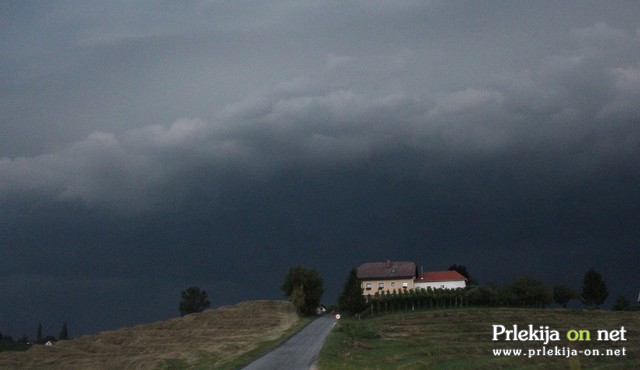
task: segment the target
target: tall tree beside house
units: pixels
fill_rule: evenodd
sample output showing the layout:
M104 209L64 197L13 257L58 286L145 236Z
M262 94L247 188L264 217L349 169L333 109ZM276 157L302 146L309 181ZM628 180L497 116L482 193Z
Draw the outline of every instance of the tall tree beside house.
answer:
M68 329L67 322L64 322L64 323L60 332L59 336L59 340L68 340Z
M196 313L201 312L206 309L210 307L211 303L208 298L207 292L195 286L192 286L183 291L181 295L181 301L179 305L179 310L182 316L192 313Z
M605 283L600 273L598 273L595 269L591 268L585 273L582 289L581 299L583 303L589 306L599 306L605 301L608 296L608 291Z
M553 292L553 296L554 302L560 305L564 308L566 308L569 301L573 299L577 298L577 295L572 288L562 284L559 284L554 287Z
M455 271L459 273L464 276L467 280L468 285L476 285L475 279L472 278L468 271L467 267L463 265L460 265L454 264L450 266L449 266L448 270L451 271Z
M350 272L338 302L340 310L349 312L356 315L363 311L366 307L366 303L363 294L363 290L357 276L357 269L353 268Z
M300 285L295 287L289 297L289 299L294 306L296 307L298 314L302 313L302 310L305 304L305 295L303 287Z
M324 291L323 280L315 269L308 270L301 266L297 266L291 268L285 277L281 289L289 299L290 299L296 287L301 287L304 294L304 303L300 309L301 314L313 314L319 305Z

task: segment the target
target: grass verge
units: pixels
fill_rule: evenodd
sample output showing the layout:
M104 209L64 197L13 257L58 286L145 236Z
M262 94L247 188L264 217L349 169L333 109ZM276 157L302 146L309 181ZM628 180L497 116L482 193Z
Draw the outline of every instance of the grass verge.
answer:
M245 353L240 356L220 365L220 366L215 369L226 370L233 370L240 369L264 355L282 344L293 335L304 328L308 324L316 318L314 317L302 317L298 322L287 331L279 338L274 340L263 342L251 351ZM201 369L211 369L211 365L207 365L203 362Z

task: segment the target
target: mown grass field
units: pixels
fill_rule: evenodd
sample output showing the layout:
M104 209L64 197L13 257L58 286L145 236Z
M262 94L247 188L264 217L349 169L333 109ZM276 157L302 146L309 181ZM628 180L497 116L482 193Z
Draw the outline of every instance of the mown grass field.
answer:
M640 369L640 311L626 312L550 309L476 308L458 308L389 314L358 320L352 318L342 319L327 339L321 352L318 365L321 370L346 369L514 369ZM527 357L527 350L542 348L544 342L530 341L492 341L492 324L505 325L509 330L515 323L523 330L531 324L536 328L542 325L559 331L561 341L547 343L547 350L556 346L584 350L626 349L626 356L578 356L569 358L557 356L541 356ZM623 325L626 330L626 341L596 341L596 330L619 330ZM591 341L571 342L566 339L566 332L572 329L585 329L591 332ZM520 348L524 350L524 356L503 357L494 356L493 348Z
M0 369L235 369L251 361L278 344L309 321L298 317L295 308L287 301L251 301L173 319L80 337L69 341L61 341L50 347L38 345L24 352L0 352Z

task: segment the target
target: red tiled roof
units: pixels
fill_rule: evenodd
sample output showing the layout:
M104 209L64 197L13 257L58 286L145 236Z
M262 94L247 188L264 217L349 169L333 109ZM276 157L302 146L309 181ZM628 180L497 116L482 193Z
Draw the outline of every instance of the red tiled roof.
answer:
M454 281L463 281L468 280L462 275L454 270L448 270L450 271L445 271L425 272L421 278L417 281L424 282L431 282Z
M364 263L357 268L357 277L360 279L396 278L405 277L415 277L416 273L416 266L414 262L402 261L388 261L386 262L382 262Z

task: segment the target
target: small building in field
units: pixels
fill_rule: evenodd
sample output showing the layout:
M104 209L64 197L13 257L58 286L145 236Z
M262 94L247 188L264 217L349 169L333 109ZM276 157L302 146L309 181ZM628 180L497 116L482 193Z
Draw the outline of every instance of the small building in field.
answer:
M373 296L377 293L391 292L396 291L413 289L416 276L416 263L407 261L388 261L384 262L378 262L364 263L357 268L357 277L361 284L362 289L365 296L369 295Z
M415 279L414 285L415 289L421 288L425 289L429 287L433 289L455 289L466 288L468 279L453 269L446 271L440 271L426 272L420 277Z
M316 309L316 314L319 315L323 314L327 312L327 307L322 304L320 304Z

